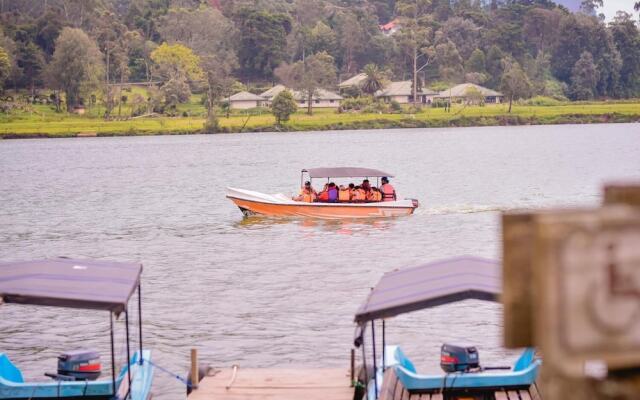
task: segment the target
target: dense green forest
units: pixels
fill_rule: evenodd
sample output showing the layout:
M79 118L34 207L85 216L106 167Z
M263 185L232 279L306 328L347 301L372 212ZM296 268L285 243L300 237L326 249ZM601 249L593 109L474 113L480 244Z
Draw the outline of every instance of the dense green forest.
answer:
M33 100L45 89L53 91L45 96L61 108L61 98L66 100L66 107L97 102L107 105L107 115L120 101L119 83L150 82L147 99L127 99L131 103L150 103L157 109L187 101L193 93L200 93L210 112L227 95L242 89L257 91L294 76L313 87L314 73L321 75L316 81L327 87L366 69L375 89L381 80L412 80L416 74L416 84L441 89L453 83L472 82L525 97L540 95L561 99L626 98L640 96L640 30L630 14L620 11L610 23L597 16L603 0L584 0L579 13L573 13L549 0L0 0L0 88L28 93Z

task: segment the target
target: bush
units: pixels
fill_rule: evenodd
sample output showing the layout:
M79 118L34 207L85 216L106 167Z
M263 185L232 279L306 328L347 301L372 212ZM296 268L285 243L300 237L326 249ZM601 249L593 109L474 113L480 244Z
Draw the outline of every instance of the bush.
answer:
M365 107L362 111L365 113L387 113L390 111L390 107L386 104L380 101L376 101Z
M390 103L390 108L392 112L397 113L401 113L402 111L402 107L399 102L395 101L397 100L392 100Z
M202 131L202 133L207 134L212 134L219 133L220 131L220 127L218 119L215 114L212 113L212 114L208 116L207 120L204 125Z
M340 108L340 112L351 111L361 111L374 103L374 100L370 97L357 97L353 98L346 98L341 101Z
M297 104L291 92L287 90L284 90L277 95L276 95L272 102L271 107L271 111L276 119L276 125L280 126L282 122L285 122L289 120L291 114L295 113L298 108Z

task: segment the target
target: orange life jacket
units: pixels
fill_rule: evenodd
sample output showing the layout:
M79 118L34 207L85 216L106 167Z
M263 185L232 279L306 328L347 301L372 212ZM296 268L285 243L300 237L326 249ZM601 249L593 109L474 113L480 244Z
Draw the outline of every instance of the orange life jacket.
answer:
M395 190L393 186L391 184L385 183L380 188L381 193L382 191L382 201L395 201Z
M349 202L351 199L351 193L350 189L341 189L340 191L339 189L338 200L340 202Z
M316 196L315 197L315 193L312 191L308 191L303 188L300 193L299 198L301 198L301 201L310 203L314 201Z
M353 193L353 201L360 202L362 202L366 200L366 194L364 190L360 189L356 189Z
M328 202L329 198L329 194L328 191L322 191L318 196L318 200L321 202Z
M369 199L367 200L374 202L378 202L382 201L382 193L378 191L373 191L373 189L370 193Z

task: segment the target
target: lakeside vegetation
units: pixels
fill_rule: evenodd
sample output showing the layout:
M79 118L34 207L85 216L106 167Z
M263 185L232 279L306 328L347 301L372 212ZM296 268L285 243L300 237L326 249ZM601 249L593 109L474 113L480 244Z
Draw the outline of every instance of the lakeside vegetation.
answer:
M384 113L348 112L338 113L334 110L322 109L309 116L301 110L291 116L289 121L277 127L274 116L263 109L245 113L234 112L228 117L219 117L220 132L281 131L296 131L430 127L546 124L615 122L640 122L640 100L623 102L570 102L551 105L514 105L511 113L507 112L508 104L479 106L453 105L449 113L443 108L425 108L412 113L407 108L400 113ZM141 135L168 134L191 134L202 133L206 118L206 111L201 104L188 103L183 111L188 112L190 116L145 118L120 120L105 120L99 117L100 109L88 110L87 115L62 114L54 112L50 106L33 106L30 111L25 111L8 116L0 115L0 138L58 137Z
M565 8L563 0L181 0L28 0L0 3L0 115L7 125L0 130L44 130L36 125L20 126L15 109L47 121L47 112L40 110L39 105L53 105L68 126L59 127L60 121L51 121L51 130L86 128L117 133L129 130L147 132L149 126L165 131L197 131L202 108L194 109L194 104L205 106L208 132L271 128L270 117L243 119L226 118L223 108L230 95L245 92L250 97L282 83L306 99L309 115L321 90L338 90L338 84L363 71L367 80L351 87L340 86L342 97L373 96L390 82L410 82L413 107L420 108L419 95L423 88L439 91L459 83L474 83L503 93L505 101L518 103L537 96L553 98L564 108L568 100L588 101L640 98L640 32L630 4L613 16L598 16L603 0L579 0L579 7ZM437 111L416 111L414 116L402 116L411 112L377 105L360 110L359 116L336 116L311 122L297 115L281 127L287 129L363 123L370 120L403 121L400 125L412 126L411 119L427 125L467 123L469 117L482 124L546 122L556 117L524 110L507 118L494 109L481 116L470 109L450 117ZM162 115L159 120L122 123L123 117L144 117L149 114ZM94 121L69 117L64 113L88 110ZM131 84L147 87L144 94L123 90ZM604 114L596 109L590 117L581 117L584 122ZM10 93L27 93L27 99L17 99ZM571 108L557 113L573 115ZM286 123L285 113L277 118ZM606 112L617 118L614 109Z

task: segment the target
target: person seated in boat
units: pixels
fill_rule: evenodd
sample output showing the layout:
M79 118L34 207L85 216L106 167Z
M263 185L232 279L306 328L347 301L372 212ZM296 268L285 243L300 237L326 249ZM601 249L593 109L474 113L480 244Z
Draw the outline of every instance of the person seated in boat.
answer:
M368 179L364 179L361 185L362 190L366 191L365 192L365 194L367 194L371 191L371 187L370 183Z
M327 193L328 191L328 202L334 203L333 202L338 202L339 191L337 186L334 182L330 182L328 186Z
M339 187L338 199L338 202L343 203L347 203L351 201L351 185L347 186L341 185Z
M293 198L293 200L298 201L307 202L311 203L317 200L317 194L316 192L311 185L310 181L306 181L303 187L302 187L299 195Z
M357 203L362 203L366 201L366 192L363 190L361 186L355 186L354 190L353 191L352 202Z
M379 190L379 189L375 187L371 187L371 189L367 194L367 201L370 202L378 202L382 201L382 194Z
M326 183L324 186L322 191L318 193L317 200L319 202L328 202L329 196L328 190L329 186L329 183Z
M382 201L396 201L397 197L395 189L389 182L388 178L383 176L381 180L382 184L380 190L382 193Z

